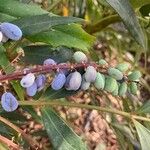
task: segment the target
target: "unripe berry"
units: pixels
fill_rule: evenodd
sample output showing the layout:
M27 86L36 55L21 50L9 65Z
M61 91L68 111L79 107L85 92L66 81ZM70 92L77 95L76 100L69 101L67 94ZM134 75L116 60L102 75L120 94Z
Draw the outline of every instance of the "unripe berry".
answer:
M85 72L85 80L88 82L94 82L96 78L97 74L97 73L96 69L92 66L88 66Z
M112 77L117 80L121 80L123 77L123 76L122 72L115 68L109 68L108 70L108 74Z
M98 63L101 65L107 65L107 63L104 59L100 59Z
M139 78L142 76L140 71L136 70L137 71L134 71L130 74L128 75L128 79L132 81L139 81Z
M53 59L50 58L46 59L43 63L43 65L56 65L57 64Z
M1 104L3 109L8 112L11 112L17 109L19 104L18 103L17 99L9 92L6 92L2 95L1 100Z
M133 82L132 81L129 85L129 92L134 95L138 94L137 93L138 88L137 87L137 83Z
M61 89L64 85L66 81L66 76L62 73L58 73L54 78L51 85L52 89L57 90Z
M104 89L109 92L113 92L115 90L118 85L117 86L117 81L113 78L108 76L107 78L106 76L105 85Z
M7 23L2 23L0 26L0 30L2 31L5 36L6 34L6 38L7 36L8 38L16 41L20 39L21 39L22 35L22 32L19 27L11 23L9 23L5 22Z
M119 89L119 96L124 96L125 95L127 90L127 86L126 82L124 82L120 84Z
M122 72L124 73L125 72L128 70L129 66L127 63L122 63L118 64L115 68L116 68Z
M74 53L73 57L76 62L79 63L83 62L87 62L87 56L83 53L84 52L78 51Z
M67 78L65 86L67 90L75 90L75 91L79 89L81 85L82 79L81 74L79 72L75 71L76 72L70 73L67 77Z
M26 88L26 92L28 96L34 96L36 94L37 90L37 85L35 81L31 86Z
M43 89L46 82L46 76L42 74L40 76L39 74L36 78L35 83L36 81L38 91L41 91Z
M105 83L105 76L102 74L98 72L97 71L97 75L95 80L94 85L97 89L104 89Z
M117 85L114 91L112 91L112 95L115 96L117 96L119 91L119 85L121 84L117 83Z
M20 82L21 86L25 88L29 87L34 83L35 79L35 77L33 73L30 73L28 74L22 78Z

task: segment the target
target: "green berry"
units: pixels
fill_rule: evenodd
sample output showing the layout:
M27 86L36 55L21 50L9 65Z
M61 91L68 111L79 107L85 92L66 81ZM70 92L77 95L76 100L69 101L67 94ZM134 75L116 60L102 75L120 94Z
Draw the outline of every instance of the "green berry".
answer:
M94 86L98 89L104 89L105 83L105 76L102 74L98 72L97 73L96 78L94 84Z
M101 65L106 65L107 63L104 59L100 59L98 63Z
M137 87L137 83L133 82L131 82L129 86L129 90L131 94L136 95L137 93L138 88Z
M121 80L123 77L123 76L122 72L115 68L109 68L108 70L108 74L112 77L117 80Z
M117 65L116 68L120 71L124 73L125 72L128 70L129 66L127 63L121 63Z
M74 53L73 57L76 62L79 63L83 62L87 62L87 56L83 53L84 52L78 51Z
M117 83L117 85L115 89L112 93L112 95L117 96L118 95L119 85L121 84Z
M118 93L120 97L121 96L124 96L125 95L127 90L127 86L126 82L124 82L120 84Z
M106 76L105 85L104 89L109 92L112 92L116 89L117 85L117 81L113 78L108 76L107 78Z
M128 79L132 81L139 81L139 78L143 75L141 75L140 71L136 70L137 71L134 71L130 74L128 75Z

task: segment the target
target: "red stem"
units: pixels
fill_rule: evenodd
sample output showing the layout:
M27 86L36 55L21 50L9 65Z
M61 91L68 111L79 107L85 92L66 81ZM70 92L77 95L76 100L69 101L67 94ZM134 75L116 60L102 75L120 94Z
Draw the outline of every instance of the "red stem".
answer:
M78 64L66 64L50 65L41 65L41 66L39 65L34 68L24 71L25 70L20 71L5 75L0 76L0 82L8 81L11 80L18 79L25 75L29 73L47 73L51 71L52 70L64 69L68 69L72 70L78 68L85 67L89 66L89 65L94 67L97 68L102 68L104 67L97 65L99 64L93 63L80 63Z

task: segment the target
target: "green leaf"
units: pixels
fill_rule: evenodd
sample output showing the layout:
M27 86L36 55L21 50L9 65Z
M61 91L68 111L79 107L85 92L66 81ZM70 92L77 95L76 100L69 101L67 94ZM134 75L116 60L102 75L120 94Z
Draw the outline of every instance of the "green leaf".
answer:
M82 141L74 132L62 119L62 118L55 113L50 107L44 107L46 108L42 108L42 115L43 123L47 132L48 135L54 147L54 149L61 150L85 150L87 149L85 145Z
M144 34L139 24L138 19L137 19L134 11L132 7L131 6L130 2L127 0L106 0L116 11L122 19L124 23L130 32L131 34L138 43L142 46L144 47L142 48L146 48L145 42L146 44Z
M141 145L141 149L144 150L149 150L150 148L150 130L149 130L146 128L141 124L135 120L134 119L134 124L136 128L139 138Z
M30 46L24 47L25 57L22 57L24 58L20 60L28 64L43 64L44 60L48 58L52 58L53 59L57 62L59 63L68 61L72 59L73 51L73 49L70 49L66 47L59 47L55 48L47 45L43 45L39 46Z
M81 27L81 25L73 24L71 25L64 25L53 27L53 29L49 31L32 36L29 39L33 42L41 42L55 46L59 46L62 45L64 46L78 48L83 50L88 51L88 49L93 43L95 39L96 38L92 36L85 32Z
M0 62L0 68L1 66L3 70L7 73L9 73L13 71L14 69L10 64L9 60L6 55L6 51L4 47L3 48L2 44L0 44L0 57L1 55Z
M19 26L22 31L24 36L27 36L39 33L40 32L46 31L52 27L58 25L67 24L71 23L80 22L84 20L79 18L73 17L65 17L55 16L51 16L48 14L42 14L44 15L40 15L25 17L14 21L13 23Z
M140 8L145 5L150 4L150 0L130 0L131 3L133 7L138 9L139 8Z
M146 102L140 107L136 110L136 113L141 114L143 114L150 113L150 100L149 100Z
M2 13L0 13L0 22L9 22L15 20L16 18L12 16Z
M56 91L57 90L54 90L50 87L49 86L43 94L41 98L42 99L48 100L53 99L58 99L73 95L77 93L79 91L69 91L64 88L61 89Z
M22 100L23 102L24 98L24 89L21 87L20 82L21 81L14 80L16 81L11 81L11 85L12 85L19 98L19 100Z
M21 2L14 0L0 0L0 12L2 12L2 13L16 17L21 17L30 16L39 15L43 14L48 13L48 12L42 9L38 6L33 4L33 5L21 3Z

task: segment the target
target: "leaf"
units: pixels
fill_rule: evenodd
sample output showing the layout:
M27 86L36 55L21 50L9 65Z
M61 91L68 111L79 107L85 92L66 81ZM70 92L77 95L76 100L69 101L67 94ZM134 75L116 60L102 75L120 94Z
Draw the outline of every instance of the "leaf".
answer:
M61 117L56 114L50 107L44 107L46 108L42 108L42 115L43 123L47 132L48 135L54 147L54 149L61 150L86 150L86 148L85 144L81 141L80 137L78 137L70 127L63 121Z
M13 87L19 98L19 100L22 100L23 102L24 98L24 89L21 87L20 82L21 81L14 80L16 81L11 81L11 83Z
M0 22L9 22L15 20L16 18L12 16L2 13L0 13Z
M54 26L59 25L72 23L79 22L83 21L84 20L79 18L73 17L65 17L55 16L51 16L48 14L44 14L42 15L30 16L19 19L14 21L13 23L20 27L20 28L22 31L24 36L27 36L39 33L40 32L46 31L47 30Z
M130 0L131 3L133 7L138 9L139 8L140 8L145 5L150 4L150 1L148 0Z
M54 99L58 99L73 95L77 93L79 91L69 91L64 88L61 89L56 91L57 90L54 90L50 87L48 87L41 97L41 99L47 100Z
M127 0L106 0L116 11L122 19L124 23L130 32L131 34L138 43L142 46L144 47L142 48L146 48L145 42L146 44L144 34L139 24L138 19L137 19L133 9L132 8L130 2Z
M96 38L92 36L85 32L81 27L81 25L73 24L71 25L65 25L57 26L53 27L53 29L49 31L42 33L29 37L29 39L33 42L41 42L55 46L59 46L62 45L64 46L78 48L87 51L88 49L93 43L95 39Z
M136 113L141 114L143 114L150 113L150 100L147 101L140 107L136 110Z
M64 62L71 60L73 55L73 49L70 49L66 47L59 47L55 48L47 45L43 45L39 46L30 46L24 47L25 57L22 57L24 58L20 60L28 64L43 64L44 60L48 58L50 58L54 59L57 63Z
M150 141L149 143L150 139L150 130L149 130L146 128L141 124L135 120L134 119L134 124L136 128L139 138L141 145L141 149L144 150L149 150L150 148Z
M4 47L3 48L2 44L0 44L0 57L1 55L0 62L0 68L1 66L3 70L7 73L9 73L13 71L14 69L10 64L9 60L6 55L5 51L6 51Z
M34 4L30 5L31 4L25 4L15 0L0 0L0 12L2 12L2 13L16 17L20 17L31 16L44 14L48 13L48 12L42 9L38 6Z

